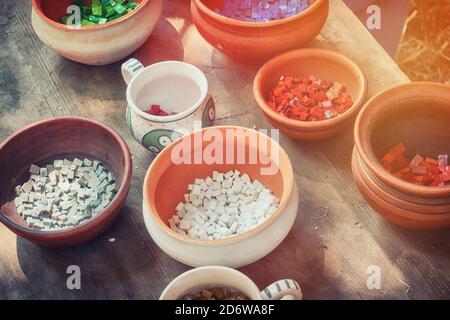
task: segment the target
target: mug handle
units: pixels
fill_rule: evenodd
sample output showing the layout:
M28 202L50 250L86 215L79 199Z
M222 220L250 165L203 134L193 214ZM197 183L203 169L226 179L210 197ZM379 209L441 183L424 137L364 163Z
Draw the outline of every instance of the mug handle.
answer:
M303 294L301 289L299 285L295 280L288 279L285 279L274 282L265 289L261 293L263 300L303 300Z
M122 64L121 69L122 75L127 85L137 73L144 68L143 64L138 60L134 58L132 58Z

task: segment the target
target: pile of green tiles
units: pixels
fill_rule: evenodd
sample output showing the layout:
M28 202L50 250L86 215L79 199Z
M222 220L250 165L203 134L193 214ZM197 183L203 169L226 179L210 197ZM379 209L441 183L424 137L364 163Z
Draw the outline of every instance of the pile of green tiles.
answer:
M134 1L122 0L94 0L90 1L84 0L74 0L72 4L79 7L81 11L81 26L90 26L98 24L102 24L107 22L112 21L125 15L129 13L138 7L139 3ZM69 14L61 18L60 22L67 25L70 16Z

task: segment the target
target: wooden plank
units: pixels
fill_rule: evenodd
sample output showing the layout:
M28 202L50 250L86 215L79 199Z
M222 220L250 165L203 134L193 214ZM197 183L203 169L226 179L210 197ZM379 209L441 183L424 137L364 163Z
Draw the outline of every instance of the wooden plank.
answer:
M26 124L52 116L80 115L100 120L114 128L125 138L133 154L134 170L130 194L122 214L110 230L90 243L75 248L61 249L41 248L19 238L0 225L0 298L74 299L78 298L155 299L172 279L189 268L174 261L160 250L151 240L144 226L141 210L143 177L152 158L131 136L124 121L125 87L120 74L120 63L105 67L87 67L62 59L42 45L33 33L30 24L30 2L23 3L7 0L0 4L1 11L6 13L0 20L0 141ZM266 258L242 269L262 288L280 278L294 278L302 285L306 298L320 299L367 298L448 298L450 294L448 269L450 265L448 233L420 234L399 229L379 218L361 198L352 180L350 162L353 141L351 129L332 140L318 143L303 143L281 136L281 143L293 162L301 200L296 224L286 240ZM252 94L252 81L257 69L235 65L201 38L192 23L189 11L189 1L166 1L164 16L150 40L133 55L147 64L162 60L177 59L196 64L205 72L218 107L218 124L229 124L267 128L268 124L256 107ZM309 45L339 51L359 64L369 78L369 96L389 87L409 81L341 0L331 0L330 17L320 36ZM82 272L82 291L71 291L66 288L66 267L73 264L80 265ZM371 265L379 265L382 273L382 290L367 290L367 267ZM408 289L402 282L411 285Z

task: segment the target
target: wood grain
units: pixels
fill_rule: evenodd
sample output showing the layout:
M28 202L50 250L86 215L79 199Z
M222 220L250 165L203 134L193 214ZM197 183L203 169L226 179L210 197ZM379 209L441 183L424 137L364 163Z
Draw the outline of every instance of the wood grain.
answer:
M15 236L4 227L0 225L0 298L39 299L104 299L156 299L172 279L189 268L166 256L152 241L145 228L141 214L142 199L141 188L145 172L152 159L149 153L132 139L125 122L125 87L120 74L120 64L103 67L88 67L62 59L41 44L34 34L30 22L30 1L3 0L0 5L0 122L0 140L4 139L18 129L37 120L64 115L80 115L99 120L116 129L128 143L134 159L134 169L130 194L119 219L104 235L83 246L67 249L53 249L41 248ZM261 288L280 278L294 278L302 285L306 299L437 298L450 298L450 237L448 233L420 233L402 230L389 224L372 211L359 194L351 176L350 162L353 145L352 130L348 130L334 139L318 143L301 143L281 135L281 142L294 165L301 200L296 224L286 240L273 252L263 259L243 269ZM256 69L235 65L201 38L192 24L189 12L189 0L166 1L164 15L155 32L146 44L133 55L145 64L172 59L184 60L200 67L206 73L218 110L218 124L231 124L262 128L269 126L257 109L252 94L252 83ZM369 81L369 96L389 87L410 81L341 0L331 0L330 17L321 34L310 46L334 49L346 55L362 67ZM82 272L82 290L71 291L66 288L66 268L73 264L80 265ZM369 290L366 285L369 265L378 265L382 271L381 290Z

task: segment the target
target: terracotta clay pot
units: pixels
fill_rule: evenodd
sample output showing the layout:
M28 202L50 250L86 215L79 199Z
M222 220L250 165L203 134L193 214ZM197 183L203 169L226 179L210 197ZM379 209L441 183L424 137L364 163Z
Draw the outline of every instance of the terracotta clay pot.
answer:
M18 235L38 244L46 246L69 246L88 241L103 232L114 220L118 215L125 202L130 186L132 167L131 155L125 142L114 130L99 122L83 118L70 117L40 121L19 131L4 141L0 146L0 221L11 230ZM40 231L31 229L17 212L14 202L14 187L25 182L29 177L28 171L31 164L44 165L56 159L61 159L74 157L100 160L109 170L113 172L119 185L119 191L111 203L100 213L96 217L70 229L59 231Z
M90 65L104 65L116 62L126 57L139 48L150 36L162 13L162 0L136 0L140 5L130 13L120 18L104 24L82 27L67 26L56 21L66 14L67 8L74 2L71 0L32 0L32 26L38 37L50 48L59 54L71 60Z
M164 149L155 159L152 163L145 178L143 195L144 199L143 210L144 220L149 233L158 246L169 255L175 259L190 266L199 266L218 265L232 267L240 267L255 262L269 253L278 246L287 235L294 223L297 214L298 204L298 195L293 175L293 170L290 160L285 152L275 141L256 131L248 128L228 126L218 126L197 131L175 141ZM204 178L212 175L214 170L225 172L236 169L248 174L252 180L257 179L272 191L281 200L278 209L263 223L244 233L221 240L198 240L181 235L169 228L168 221L175 213L175 208L179 202L184 202L184 194L188 193L188 185L198 178ZM212 133L217 133L235 145L222 144L224 156L234 150L234 160L221 164L208 164L203 160L196 164L192 163L195 155L201 155L210 143L207 136L211 137ZM237 161L238 154L244 152L248 156L250 151L259 152L265 144L269 147L261 152L277 163L274 171L265 172L262 168L270 167L261 161L261 156L256 162L246 161ZM175 150L184 144L188 150L185 154L190 155L191 159L190 163L180 163L177 159L179 153Z
M213 46L223 52L232 59L240 63L256 65L264 62L275 55L301 46L313 40L319 33L326 21L328 14L329 0L312 0L308 9L294 16L284 19L261 23L240 21L223 16L213 11L220 5L221 0L192 0L191 9L193 21L201 35Z
M362 106L367 93L367 80L361 69L352 61L340 54L328 50L308 48L291 51L273 58L264 64L258 72L254 81L253 90L256 102L268 121L286 135L294 139L306 141L322 140L333 137L352 124ZM271 108L266 102L267 96L270 91L277 83L281 76L311 76L324 80L337 81L344 85L347 92L353 97L353 104L350 109L334 118L318 121L302 121L289 118L280 114Z
M390 148L399 143L404 143L407 149L407 158L412 158L416 153L435 158L440 154L450 154L450 86L431 83L412 83L389 89L378 94L368 101L361 111L355 125L355 146L352 162L352 167L355 181L363 196L378 213L394 224L410 229L421 230L430 230L450 228L450 186L436 187L420 186L403 181L385 170L378 160L386 154Z

